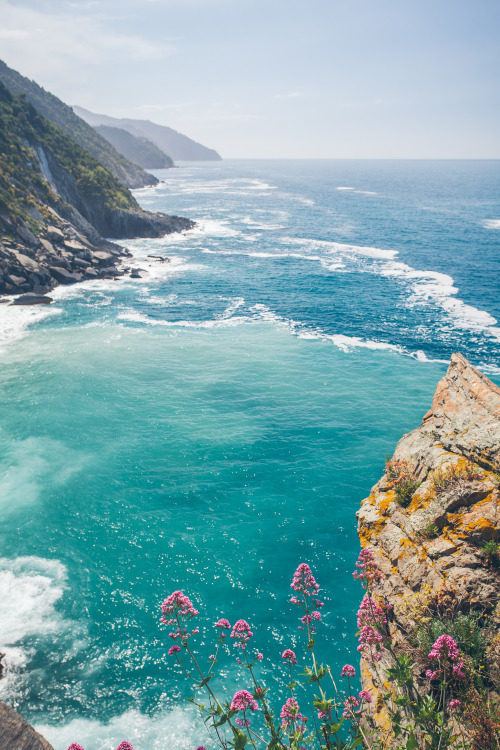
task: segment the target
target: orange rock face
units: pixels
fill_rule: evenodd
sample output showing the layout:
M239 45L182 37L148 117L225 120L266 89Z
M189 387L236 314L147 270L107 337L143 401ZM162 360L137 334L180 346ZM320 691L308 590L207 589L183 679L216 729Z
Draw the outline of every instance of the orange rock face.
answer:
M399 441L386 473L363 502L358 513L358 531L362 546L370 548L385 576L379 591L393 608L393 620L390 625L392 636L401 649L412 651L411 634L414 623L407 603L424 591L431 594L444 586L453 589L469 609L487 612L493 640L500 631L500 568L483 550L485 542L499 542L500 458L500 389L476 369L461 354L454 354L447 373L438 384L431 408L419 428L406 435ZM408 497L403 495L390 467L410 466L416 487ZM489 674L500 674L499 649L491 649ZM364 687L373 689L374 674L365 664L362 671ZM379 704L374 700L374 719L380 729L386 728L387 718L375 708Z

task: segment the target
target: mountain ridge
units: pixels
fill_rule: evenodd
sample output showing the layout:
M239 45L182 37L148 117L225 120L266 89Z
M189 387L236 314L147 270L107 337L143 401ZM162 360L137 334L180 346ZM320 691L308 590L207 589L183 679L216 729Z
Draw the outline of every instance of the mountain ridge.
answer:
M75 113L93 127L103 125L120 128L129 132L136 136L141 136L150 140L157 146L164 151L175 161L222 161L221 157L214 149L210 149L167 126L157 124L149 120L143 120L128 118L116 118L101 114L94 113L79 106L75 105L73 109Z
M16 71L8 67L4 61L0 60L0 81L14 94L24 94L40 114L60 128L68 136L80 146L90 153L124 185L129 188L134 189L158 184L158 179L138 165L131 162L121 154L91 126L76 114L70 107L57 97L44 89L35 82L23 76Z

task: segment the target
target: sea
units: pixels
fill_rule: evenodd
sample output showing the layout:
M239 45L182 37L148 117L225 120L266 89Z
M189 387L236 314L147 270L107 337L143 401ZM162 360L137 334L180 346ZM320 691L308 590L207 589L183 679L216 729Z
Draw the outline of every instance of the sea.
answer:
M172 642L159 620L161 602L173 591L181 589L199 610L192 645L205 668L214 649L216 619L245 619L253 630L250 653L263 653L255 671L279 714L288 678L280 656L285 647L296 650L300 667L307 663L298 610L289 602L293 572L302 561L310 564L324 602L315 645L318 661L329 664L336 681L345 662L357 667L356 614L362 592L352 573L359 550L355 512L381 474L400 437L419 425L452 353L458 351L500 384L500 161L230 160L211 163L182 163L175 169L156 172L160 184L134 193L143 208L190 217L197 225L186 233L124 242L133 255L124 265L140 269L140 278L93 281L55 289L51 307L19 308L0 305L0 651L6 654L7 672L0 684L0 698L13 706L59 750L76 741L87 750L113 750L126 739L138 750L193 750L200 745L215 748L189 698L192 687L167 651ZM214 687L223 701L250 684L229 638L218 660Z

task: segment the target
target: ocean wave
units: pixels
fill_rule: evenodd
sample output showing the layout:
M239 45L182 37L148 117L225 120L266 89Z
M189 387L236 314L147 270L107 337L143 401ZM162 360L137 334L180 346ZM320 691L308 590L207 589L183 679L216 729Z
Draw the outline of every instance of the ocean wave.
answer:
M109 720L100 721L81 718L74 719L65 725L37 724L35 728L51 743L56 750L65 750L73 742L79 742L88 750L115 750L121 741L128 740L134 747L146 750L164 750L168 748L179 750L191 750L206 740L206 730L196 710L177 707L157 712L154 716L144 714L136 710L130 710Z
M0 682L0 696L11 700L17 693L23 677L23 672L31 652L22 647L22 641L30 636L50 637L68 626L68 622L63 619L56 609L57 604L64 594L67 574L65 566L57 560L44 559L34 556L27 556L13 559L0 558L0 651L5 654L6 674Z
M59 314L63 311L51 305L39 306L34 307L28 306L11 306L5 303L0 305L0 356L6 345L25 336L30 326L48 317Z
M483 223L483 227L489 229L500 229L500 219L492 219L490 220L485 220Z

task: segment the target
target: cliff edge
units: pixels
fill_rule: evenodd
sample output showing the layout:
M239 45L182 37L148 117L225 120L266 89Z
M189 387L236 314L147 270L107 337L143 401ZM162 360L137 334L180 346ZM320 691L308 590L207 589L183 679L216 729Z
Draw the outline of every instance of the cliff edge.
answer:
M432 405L419 427L401 438L391 459L387 461L385 473L362 504L357 514L359 536L362 546L371 549L384 576L379 586L380 594L389 605L388 626L397 652L410 654L419 691L424 694L433 690L425 673L425 656L432 639L453 627L473 685L496 697L500 691L500 589L499 546L500 454L500 389L459 354L454 354L447 372L437 386ZM377 727L389 729L388 716L375 682L374 667L362 661L362 685L374 695L372 717ZM380 665L385 670L393 664L387 652Z

